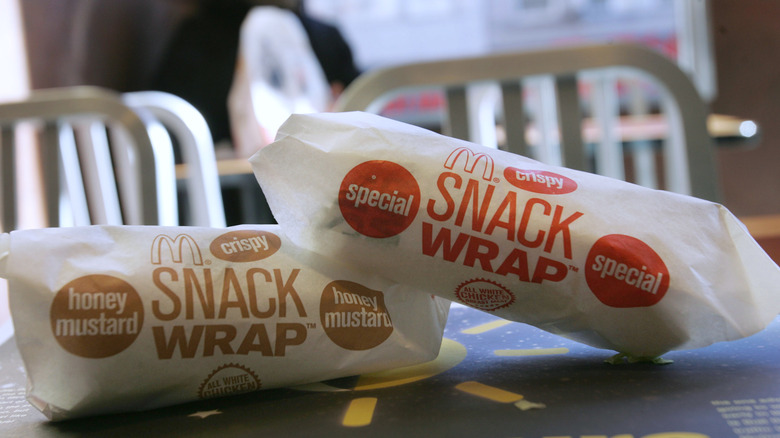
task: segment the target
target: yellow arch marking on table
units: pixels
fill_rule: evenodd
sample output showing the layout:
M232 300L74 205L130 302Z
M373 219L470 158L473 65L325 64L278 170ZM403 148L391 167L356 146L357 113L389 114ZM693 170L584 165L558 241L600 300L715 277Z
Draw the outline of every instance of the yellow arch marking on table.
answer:
M474 381L466 381L455 386L456 389L469 394L501 403L512 403L524 399L522 395L484 384Z
M360 375L353 390L364 390L384 388L402 385L425 379L448 370L460 363L466 356L466 347L457 342L444 337L438 357L431 361L416 365ZM295 386L293 389L322 392L329 392L348 391L348 389L334 387L323 382Z
M363 397L359 398L353 399L348 406L342 421L342 426L353 427L360 427L370 425L372 420L377 401L377 397Z
M469 328L460 331L465 334L469 334L474 335L484 333L491 330L502 327L511 323L511 321L501 319L482 324Z
M365 390L383 388L401 385L421 380L441 373L452 368L461 362L466 356L466 348L461 344L455 341L444 338L440 352L436 359L422 364L373 373L364 374L360 376L354 390Z

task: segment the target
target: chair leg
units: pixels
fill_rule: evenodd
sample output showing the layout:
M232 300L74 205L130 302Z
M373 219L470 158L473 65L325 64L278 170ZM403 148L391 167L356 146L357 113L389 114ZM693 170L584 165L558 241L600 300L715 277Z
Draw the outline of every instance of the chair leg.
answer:
M41 141L43 178L46 203L46 209L47 225L50 227L56 227L60 225L60 181L59 150L58 146L59 138L59 127L57 123L53 122L47 122L43 128Z

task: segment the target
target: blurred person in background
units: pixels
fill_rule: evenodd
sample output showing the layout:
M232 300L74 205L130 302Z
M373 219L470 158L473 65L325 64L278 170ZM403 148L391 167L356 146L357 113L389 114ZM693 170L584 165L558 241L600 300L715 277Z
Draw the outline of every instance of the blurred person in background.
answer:
M355 65L351 49L338 28L307 15L302 0L199 0L195 12L184 20L174 33L164 54L160 65L149 88L172 93L190 102L201 112L209 125L215 144L229 144L232 137L227 105L228 96L234 76L241 25L251 9L258 6L274 6L292 11L299 19L308 36L309 41L330 86L334 100L360 73Z

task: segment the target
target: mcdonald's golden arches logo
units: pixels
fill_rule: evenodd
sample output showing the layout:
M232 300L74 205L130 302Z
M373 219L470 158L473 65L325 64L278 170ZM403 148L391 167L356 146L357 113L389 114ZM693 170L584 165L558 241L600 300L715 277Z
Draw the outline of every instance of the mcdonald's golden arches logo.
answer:
M469 173L474 173L475 170L478 163L483 163L483 167L482 178L486 181L490 181L493 179L494 167L493 159L487 154L483 152L475 152L466 147L459 147L452 151L445 161L444 167L448 169L453 170L456 164L461 157L465 157L464 170Z
M158 265L162 263L164 253L168 254L172 262L177 263L183 263L190 260L194 266L199 266L203 265L203 259L201 251L195 239L189 235L185 234L180 234L173 238L164 234L160 234L154 238L151 248L151 263Z

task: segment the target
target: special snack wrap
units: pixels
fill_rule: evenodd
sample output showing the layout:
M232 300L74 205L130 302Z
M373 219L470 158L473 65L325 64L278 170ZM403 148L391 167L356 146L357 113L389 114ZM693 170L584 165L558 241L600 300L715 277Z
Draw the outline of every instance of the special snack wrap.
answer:
M249 160L281 228L297 244L446 298L597 347L641 358L652 358L674 349L687 349L747 336L764 328L780 311L780 270L749 235L739 221L720 205L686 196L646 188L592 174L542 164L528 158L441 136L426 130L365 113L294 115L281 128L276 142L260 150Z
M119 227L101 226L20 231L0 235L0 274L9 280L10 301L17 343L28 374L28 400L53 420L103 413L147 409L204 398L330 379L415 364L437 357L450 302L346 267L294 246L280 235L277 225L216 229L188 227Z

